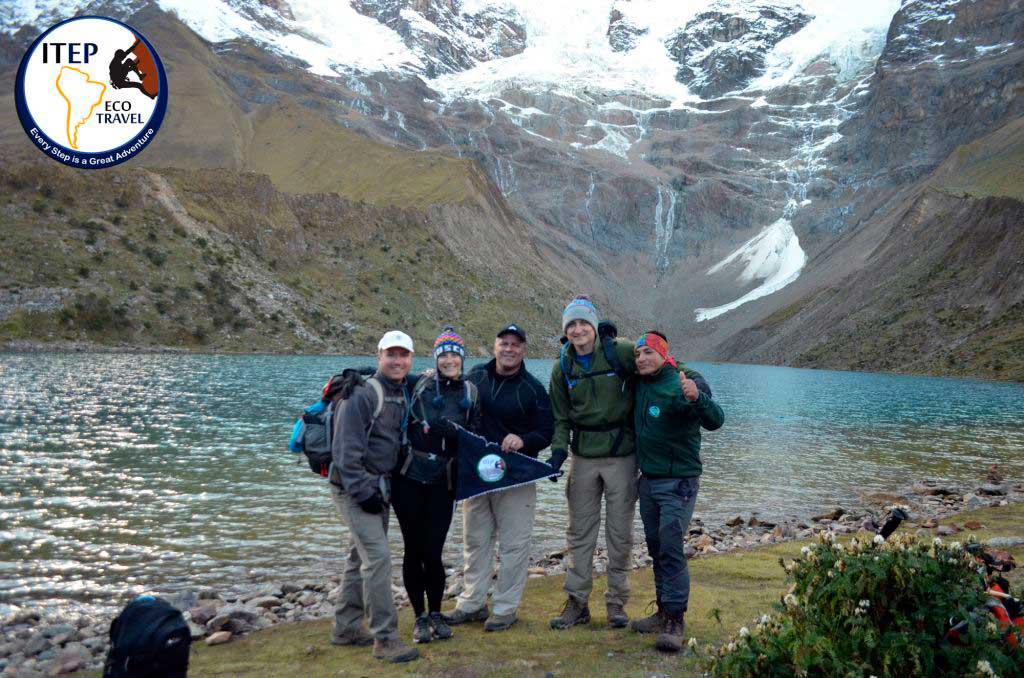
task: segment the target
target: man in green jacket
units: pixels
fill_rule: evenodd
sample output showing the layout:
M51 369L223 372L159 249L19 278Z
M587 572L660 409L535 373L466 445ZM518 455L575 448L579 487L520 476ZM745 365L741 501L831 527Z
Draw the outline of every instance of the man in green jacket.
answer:
M561 614L549 623L553 629L563 629L590 621L589 598L592 589L593 561L601 519L601 502L604 497L608 587L605 597L608 624L614 628L624 628L630 621L624 610L630 592L628 576L631 568L632 530L637 498L637 470L633 426L635 368L632 342L616 339L608 356L598 336L599 319L596 307L588 298L579 295L567 305L563 313L562 326L569 343L552 369L549 387L555 424L550 462L557 470L572 451L572 460L566 489L569 517L567 532L568 557L565 587L567 598ZM683 369L685 373L699 379L699 373Z
M633 630L643 633L660 633L655 645L660 651L677 652L683 647L684 616L688 603L690 583L683 543L694 508L702 466L700 457L701 429L716 430L724 423L724 412L708 393L699 391L694 381L685 380L680 384L674 358L669 354L667 338L658 332L648 332L635 343L635 362L638 375L634 413L637 459L641 474L638 486L640 509L649 554L652 558L658 609L652 616L632 622Z

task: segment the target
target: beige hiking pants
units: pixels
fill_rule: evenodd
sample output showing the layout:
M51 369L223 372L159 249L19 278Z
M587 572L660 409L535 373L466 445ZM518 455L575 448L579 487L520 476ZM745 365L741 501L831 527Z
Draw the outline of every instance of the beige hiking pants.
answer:
M634 517L637 500L638 477L636 456L632 454L624 457L587 458L572 454L566 490L569 513L569 522L567 530L568 562L565 591L579 603L587 603L593 587L593 562L600 526L602 497L604 498L606 547L608 556L606 604L627 605L630 591L629 576L631 568Z
M534 523L536 499L536 484L531 483L517 488L477 496L462 502L464 550L464 588L457 601L456 609L469 613L482 609L486 604L492 583L494 544L497 538L500 563L492 597L492 615L513 615L519 606L528 576L530 543Z
M396 638L398 618L392 592L392 566L387 534L389 509L379 514L370 514L363 510L348 493L332 484L331 488L332 498L344 524L348 528L351 544L343 572L340 594L335 605L335 635L341 635L345 630L361 626L364 615L368 617L368 629L375 639L384 640Z

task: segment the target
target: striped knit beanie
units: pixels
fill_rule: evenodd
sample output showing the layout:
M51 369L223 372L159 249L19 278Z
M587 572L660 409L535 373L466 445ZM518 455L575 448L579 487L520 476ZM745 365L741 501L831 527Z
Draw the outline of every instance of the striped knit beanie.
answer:
M461 359L465 360L465 344L463 339L456 332L452 326L447 325L442 329L441 333L434 342L434 355L435 359L448 352L457 354Z

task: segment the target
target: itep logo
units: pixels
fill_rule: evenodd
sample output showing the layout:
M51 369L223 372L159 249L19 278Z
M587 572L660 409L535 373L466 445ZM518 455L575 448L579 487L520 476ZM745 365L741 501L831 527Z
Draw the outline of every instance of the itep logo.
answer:
M119 164L135 156L151 143L160 126L167 108L168 90L165 71L157 52L145 37L128 25L106 17L86 16L69 19L50 28L34 41L22 59L16 81L15 96L18 114L25 131L37 147L52 158L69 166L95 169Z

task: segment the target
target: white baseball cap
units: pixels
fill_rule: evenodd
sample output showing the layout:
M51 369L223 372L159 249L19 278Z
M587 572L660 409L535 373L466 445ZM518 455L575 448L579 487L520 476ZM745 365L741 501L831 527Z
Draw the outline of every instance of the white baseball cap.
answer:
M414 346L412 338L405 333L397 330L391 330L384 334L378 343L378 351L382 351L390 348L397 347L403 348L414 353Z

